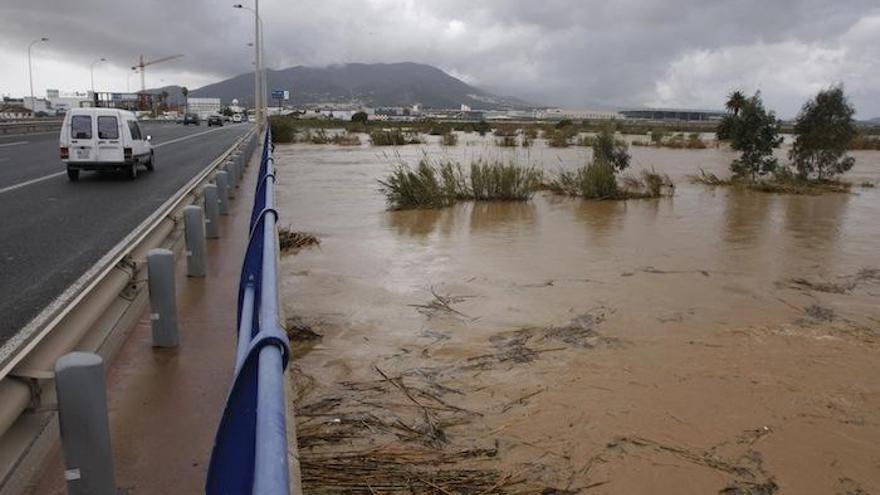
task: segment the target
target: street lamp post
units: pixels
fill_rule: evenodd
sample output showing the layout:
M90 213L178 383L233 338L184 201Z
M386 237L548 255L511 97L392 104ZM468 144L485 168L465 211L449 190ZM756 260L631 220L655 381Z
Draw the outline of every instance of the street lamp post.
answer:
M30 86L31 108L32 114L36 114L35 108L36 108L34 96L33 82L32 69L32 63L31 50L34 44L49 41L49 37L40 37L42 38L32 41L28 46L28 62L29 78Z
M265 90L263 76L263 59L262 55L263 47L263 42L262 35L263 31L262 20L259 14L259 0L254 0L256 6L252 9L241 4L235 4L232 8L247 10L253 13L255 17L255 57L256 61L255 76L255 117L259 127L263 126L265 95Z
M94 66L98 63L107 61L105 60L107 59L102 57L92 62L90 66L91 88L93 94L95 94L94 73Z

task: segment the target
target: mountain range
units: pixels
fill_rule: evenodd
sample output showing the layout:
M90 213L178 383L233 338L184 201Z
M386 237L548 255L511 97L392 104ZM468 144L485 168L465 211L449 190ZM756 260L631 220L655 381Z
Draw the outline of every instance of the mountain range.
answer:
M371 64L354 63L321 67L297 66L280 70L267 70L268 90L271 98L272 90L288 90L292 98L285 104L298 106L325 103L344 103L355 102L372 107L395 107L419 104L426 108L458 108L463 104L476 110L513 109L531 108L536 106L513 97L502 97L468 84L433 66L408 62L403 63ZM254 73L246 73L190 91L190 97L219 97L224 105L230 104L236 98L242 106L252 106L254 96ZM148 90L151 94L167 90L169 103L182 102L182 94L178 85ZM269 106L276 102L271 100Z

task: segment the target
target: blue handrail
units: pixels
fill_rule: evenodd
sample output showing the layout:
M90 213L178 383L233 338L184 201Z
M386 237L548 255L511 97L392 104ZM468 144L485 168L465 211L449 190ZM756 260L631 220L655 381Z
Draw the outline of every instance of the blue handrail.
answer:
M274 495L289 494L290 483L288 461L284 374L290 354L289 340L279 321L277 212L274 208L274 163L271 134L268 124L263 144L250 226L250 236L240 278L238 304L238 340L234 379L217 433L209 467L205 490L208 495L257 494ZM248 158L254 150L257 141L253 138L245 148L244 159Z

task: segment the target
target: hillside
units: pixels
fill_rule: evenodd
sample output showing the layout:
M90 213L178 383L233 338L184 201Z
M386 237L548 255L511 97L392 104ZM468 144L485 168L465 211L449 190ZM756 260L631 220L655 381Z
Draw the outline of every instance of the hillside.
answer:
M372 64L355 63L322 67L296 66L288 69L267 71L269 91L279 89L291 91L292 104L301 105L331 102L344 102L357 101L365 105L374 107L389 106L409 106L417 103L427 108L458 108L462 103L476 109L530 108L528 103L513 98L499 97L472 86L432 66L412 63ZM253 73L246 73L191 91L190 95L194 97L219 97L225 105L235 98L245 105L251 105L253 98Z

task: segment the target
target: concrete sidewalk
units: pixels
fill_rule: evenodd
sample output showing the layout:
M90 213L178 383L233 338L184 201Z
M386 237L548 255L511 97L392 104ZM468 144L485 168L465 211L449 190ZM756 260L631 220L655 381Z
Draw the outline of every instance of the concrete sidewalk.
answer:
M151 347L151 326L147 307L109 368L107 382L115 476L119 494L180 494L203 493L211 449L233 375L236 340L236 309L239 276L248 238L248 228L260 151L258 147L230 204L230 216L221 217L221 239L208 240L207 276L203 279L186 277L184 252L179 248L175 254L180 346L176 349L160 349ZM35 481L29 494L66 494L63 458L57 445L40 479Z

